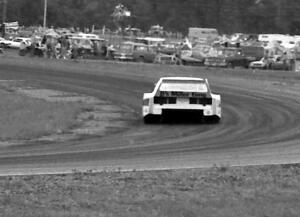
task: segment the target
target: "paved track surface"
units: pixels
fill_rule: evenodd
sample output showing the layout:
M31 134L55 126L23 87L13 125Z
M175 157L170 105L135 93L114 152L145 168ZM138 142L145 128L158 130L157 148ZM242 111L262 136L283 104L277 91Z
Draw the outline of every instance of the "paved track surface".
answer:
M27 143L14 146L0 147L0 174L23 174L62 173L74 170L109 170L113 169L132 170L172 169L181 168L208 167L215 165L246 165L292 163L300 162L300 74L289 72L274 72L238 70L231 71L175 66L162 66L102 63L69 63L59 69L65 63L58 63L55 69L49 67L56 62L43 60L38 64L14 64L14 59L1 60L0 71L0 79L23 80L49 88L86 94L111 101L115 104L128 109L134 113L135 117L130 123L129 129L123 132L102 137L87 138L80 141L72 141L61 143ZM208 77L213 90L222 94L223 120L218 124L203 124L178 121L174 123L167 123L151 125L143 125L141 115L141 102L143 92L151 92L154 83L160 76L180 76L186 75L191 76ZM135 70L128 70L129 66ZM100 70L97 64L101 64ZM149 74L149 70L155 71Z

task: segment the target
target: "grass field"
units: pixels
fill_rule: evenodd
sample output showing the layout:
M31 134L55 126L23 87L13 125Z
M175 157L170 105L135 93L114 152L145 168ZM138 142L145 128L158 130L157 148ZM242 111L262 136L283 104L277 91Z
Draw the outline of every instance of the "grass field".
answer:
M26 217L40 216L55 217L138 217L209 217L213 216L222 217L298 217L300 212L300 165L287 165L285 166L275 166L232 168L226 167L196 170L161 171L151 172L104 172L95 174L88 172L63 175L28 176L4 177L0 178L0 216L11 217L19 216Z
M0 137L0 141L13 140L25 140L39 137L45 135L64 132L76 124L76 115L80 112L83 107L80 103L48 102L44 100L27 97L13 92L9 92L3 89L0 89Z

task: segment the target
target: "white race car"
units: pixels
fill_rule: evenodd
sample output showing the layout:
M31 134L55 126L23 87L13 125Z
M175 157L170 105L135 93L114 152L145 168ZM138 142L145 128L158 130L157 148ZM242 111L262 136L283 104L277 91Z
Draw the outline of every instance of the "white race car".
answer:
M143 118L145 123L151 123L156 121L165 115L177 113L187 114L192 114L196 120L209 120L217 122L221 119L221 96L211 92L207 79L187 77L162 77L156 84L152 93L144 93L143 98L143 110L142 108Z

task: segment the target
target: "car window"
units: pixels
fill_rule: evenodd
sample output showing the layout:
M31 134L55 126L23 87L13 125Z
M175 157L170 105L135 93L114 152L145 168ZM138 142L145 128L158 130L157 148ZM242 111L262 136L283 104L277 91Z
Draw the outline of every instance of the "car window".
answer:
M86 45L91 45L91 41L87 39L83 39L81 42L81 44Z
M169 48L176 48L176 45L174 44L165 44L164 47Z
M119 47L120 51L131 51L132 49L132 45L128 44L124 44L120 45L120 49Z
M202 82L192 81L163 81L160 86L159 89L161 91L173 91L192 92L197 92L206 93L208 90L206 83Z
M223 52L224 55L227 56L234 56L237 52L235 50L225 49Z
M137 51L147 51L147 47L145 46L136 46L135 49Z
M158 50L158 48L154 46L150 47L149 46L149 51L152 52L157 52Z

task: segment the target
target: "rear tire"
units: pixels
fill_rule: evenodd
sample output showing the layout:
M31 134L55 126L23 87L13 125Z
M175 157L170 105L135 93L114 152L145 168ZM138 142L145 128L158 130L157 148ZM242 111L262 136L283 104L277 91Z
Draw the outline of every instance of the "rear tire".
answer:
M216 124L220 122L221 118L219 116L215 115L213 116L206 116L204 120L205 123L210 124Z
M24 56L28 53L27 52L26 50L19 50L19 56Z
M144 124L154 124L159 122L160 118L160 116L156 115L148 115L144 117L143 118Z
M142 56L140 56L137 60L137 62L142 63L146 62L145 61L144 57Z
M151 122L151 118L149 116L145 116L144 118L143 116L143 120L144 124L150 124Z
M179 59L177 59L175 64L178 65L183 65L182 61Z
M227 65L228 68L232 68L233 69L235 67L233 63L231 62L230 61Z
M269 67L270 70L273 70L274 69L273 64L270 64Z

